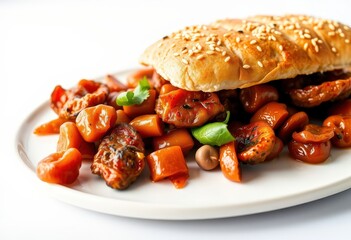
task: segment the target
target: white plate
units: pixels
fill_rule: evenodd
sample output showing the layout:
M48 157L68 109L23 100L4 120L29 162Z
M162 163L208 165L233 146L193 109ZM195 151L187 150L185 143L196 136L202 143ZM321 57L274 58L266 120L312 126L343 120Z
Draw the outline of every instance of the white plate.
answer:
M278 158L271 162L255 166L246 166L242 169L243 177L243 183L236 183L228 181L219 170L208 172L199 169L193 159L189 156L188 161L190 178L186 187L182 189L175 189L170 181L154 183L150 182L147 167L138 180L129 189L122 191L115 190L107 187L102 179L90 173L90 162L84 162L78 180L70 187L44 183L38 180L55 198L76 206L96 211L115 215L151 219L172 219L176 220L221 218L244 215L279 209L304 203L325 197L347 189L351 187L351 150L338 150L334 149L330 157L325 163L317 165L306 164L290 159L285 150ZM45 102L35 110L24 122L19 129L16 140L17 150L24 164L35 174L36 165L42 158L55 151L58 136L37 136L32 133L35 127L56 117L49 107L49 103ZM128 71L117 74L119 79L124 79Z

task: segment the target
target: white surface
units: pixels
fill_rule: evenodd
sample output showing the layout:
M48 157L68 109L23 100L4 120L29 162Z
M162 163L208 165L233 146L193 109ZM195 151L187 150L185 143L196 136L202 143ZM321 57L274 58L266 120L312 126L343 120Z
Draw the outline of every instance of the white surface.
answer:
M241 184L234 183L227 180L219 169L209 172L200 170L190 153L187 160L190 176L186 187L180 190L175 189L170 181L152 183L146 168L136 182L124 191L117 191L107 187L104 181L91 173L90 167L91 161L83 162L78 180L68 187L64 186L45 184L37 180L38 183L46 187L43 191L50 193L53 197L70 204L83 208L113 215L147 219L166 220L184 220L207 219L240 216L280 209L315 200L340 192L351 187L351 161L348 161L351 156L351 149L333 150L331 156L327 161L320 165L305 164L291 159L288 155L287 151L283 151L277 159L268 163L255 166L243 166L242 171L243 178ZM16 140L17 148L23 163L33 174L32 178L35 178L35 168L40 160L54 152L57 144L58 136L37 136L33 134L34 129L41 124L49 121L56 116L49 106L49 102L45 101L28 116L19 127ZM117 79L124 81L133 70L116 73Z
M130 1L123 3L100 1L62 1L55 3L32 1L0 1L0 65L1 89L0 100L2 104L0 131L1 146L0 203L0 239L70 239L117 238L142 239L210 239L214 238L277 239L348 239L351 219L351 191L348 190L330 197L310 203L278 211L241 217L215 220L197 221L165 221L143 220L112 216L93 212L74 207L51 198L45 190L39 186L32 173L23 167L15 151L15 134L18 126L30 112L48 98L48 94L58 82L66 86L82 78L92 78L135 66L139 55L147 45L164 35L185 25L209 22L221 17L243 17L259 13L307 13L319 16L333 18L350 24L348 1L251 1L247 4L242 1L210 1L194 2L177 0L179 1ZM318 176L322 179L326 176Z

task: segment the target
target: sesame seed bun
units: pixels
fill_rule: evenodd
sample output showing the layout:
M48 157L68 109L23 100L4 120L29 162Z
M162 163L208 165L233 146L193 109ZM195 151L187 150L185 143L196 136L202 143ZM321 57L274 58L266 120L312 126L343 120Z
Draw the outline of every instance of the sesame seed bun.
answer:
M292 78L298 75L303 75L340 69L350 68L351 62L351 31L349 27L335 21L299 15L289 15L285 16L257 16L243 20L229 19L219 20L211 24L187 27L182 30L173 33L163 38L147 48L140 58L142 64L154 67L161 76L177 87L192 91L199 91L212 92L227 89L243 88L275 80Z

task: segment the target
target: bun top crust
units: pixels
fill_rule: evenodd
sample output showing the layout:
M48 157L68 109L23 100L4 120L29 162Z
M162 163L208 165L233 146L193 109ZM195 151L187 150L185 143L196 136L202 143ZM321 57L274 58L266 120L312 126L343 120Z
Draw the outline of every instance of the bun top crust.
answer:
M243 20L237 19L228 19L220 20L208 25L190 26L164 37L146 49L139 60L142 64L154 67L161 76L177 87L192 91L200 91L211 92L228 89L244 88L274 80L292 78L298 75L349 68L351 64L351 29L347 26L335 21L299 15L287 15L285 16L257 16Z

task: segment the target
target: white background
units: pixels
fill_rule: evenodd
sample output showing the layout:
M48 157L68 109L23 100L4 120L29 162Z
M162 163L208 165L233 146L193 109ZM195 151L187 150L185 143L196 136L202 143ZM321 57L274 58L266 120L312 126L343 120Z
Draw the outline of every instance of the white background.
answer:
M149 44L169 33L187 25L210 22L219 18L232 17L244 17L262 13L270 14L303 13L334 19L351 24L350 5L347 1L247 1L222 1L218 0L206 1L126 1L0 1L0 144L0 239L122 239L223 239L227 238L234 239L350 239L351 209L351 190L346 191L327 198L302 205L272 212L234 218L197 221L162 221L134 219L107 215L85 210L65 204L52 198L38 186L40 183L33 174L22 165L15 149L15 136L20 124L38 105L47 100L54 86L59 83L65 86L70 86L81 78L94 78L138 65L138 57Z

